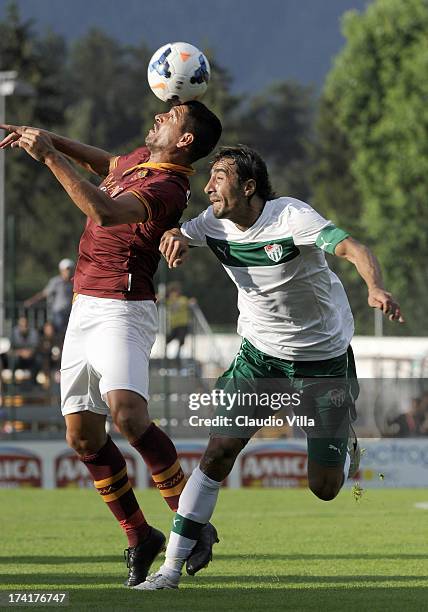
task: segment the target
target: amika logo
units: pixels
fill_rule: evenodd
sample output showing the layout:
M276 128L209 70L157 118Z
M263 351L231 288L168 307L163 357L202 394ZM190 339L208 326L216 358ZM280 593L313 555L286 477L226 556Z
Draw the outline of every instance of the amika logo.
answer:
M94 487L93 480L88 470L73 451L66 451L56 458L54 468L55 487L75 487L79 488L88 487ZM124 452L123 455L127 464L128 477L133 487L136 485L136 462L134 457Z
M256 451L246 453L241 459L241 480L242 486L253 487L305 487L307 484L307 452L295 450L291 451L271 450L273 451Z
M42 487L42 470L41 459L32 453L15 448L2 448L0 451L0 488L30 487Z

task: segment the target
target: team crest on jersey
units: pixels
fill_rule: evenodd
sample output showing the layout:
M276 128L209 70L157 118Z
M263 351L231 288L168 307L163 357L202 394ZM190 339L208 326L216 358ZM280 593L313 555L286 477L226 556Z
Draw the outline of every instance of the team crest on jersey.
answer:
M138 178L143 178L148 174L148 170L146 169L139 171L137 175Z
M344 402L346 397L346 393L344 389L336 388L338 389L332 389L330 392L330 399L333 405L337 407L341 407L342 406Z
M283 254L283 250L282 245L278 244L271 244L265 246L264 249L268 257L275 262L279 262Z

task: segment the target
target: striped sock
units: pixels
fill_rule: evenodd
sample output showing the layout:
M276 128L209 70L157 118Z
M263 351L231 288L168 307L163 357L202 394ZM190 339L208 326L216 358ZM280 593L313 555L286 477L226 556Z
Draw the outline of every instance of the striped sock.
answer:
M122 453L109 436L106 443L97 453L80 457L81 461L85 464L94 480L95 487L127 535L129 546L134 547L147 536L150 529L137 501L128 478L126 463Z
M131 445L139 452L151 472L153 481L168 505L175 512L178 507L180 495L185 485L186 480L177 456L175 446L167 435L153 423L152 423L146 431L136 440Z

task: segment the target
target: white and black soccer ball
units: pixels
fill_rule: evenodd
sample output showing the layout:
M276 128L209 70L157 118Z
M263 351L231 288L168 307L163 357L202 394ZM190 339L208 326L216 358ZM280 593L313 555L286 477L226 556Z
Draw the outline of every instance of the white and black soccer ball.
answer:
M210 77L210 65L205 55L197 48L189 43L181 42L167 43L156 51L149 62L148 71L148 82L154 94L163 101L174 100L184 102L201 98L205 94Z

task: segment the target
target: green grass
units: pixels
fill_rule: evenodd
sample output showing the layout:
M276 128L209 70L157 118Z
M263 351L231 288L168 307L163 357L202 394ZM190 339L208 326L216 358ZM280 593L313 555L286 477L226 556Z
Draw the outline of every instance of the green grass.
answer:
M427 610L428 606L428 571L427 512L414 507L415 502L428 500L428 494L422 490L381 490L365 492L361 501L355 503L349 490L345 490L331 503L320 502L306 490L254 490L222 491L214 519L221 541L215 548L215 558L208 568L194 578L184 577L179 591L136 592L120 586L127 572L121 556L125 541L121 531L98 496L92 490L68 490L46 491L28 490L1 490L0 590L67 590L70 594L70 610L132 610L193 612L197 611L264 610L371 612ZM140 491L138 495L149 521L167 532L172 516L156 491Z

